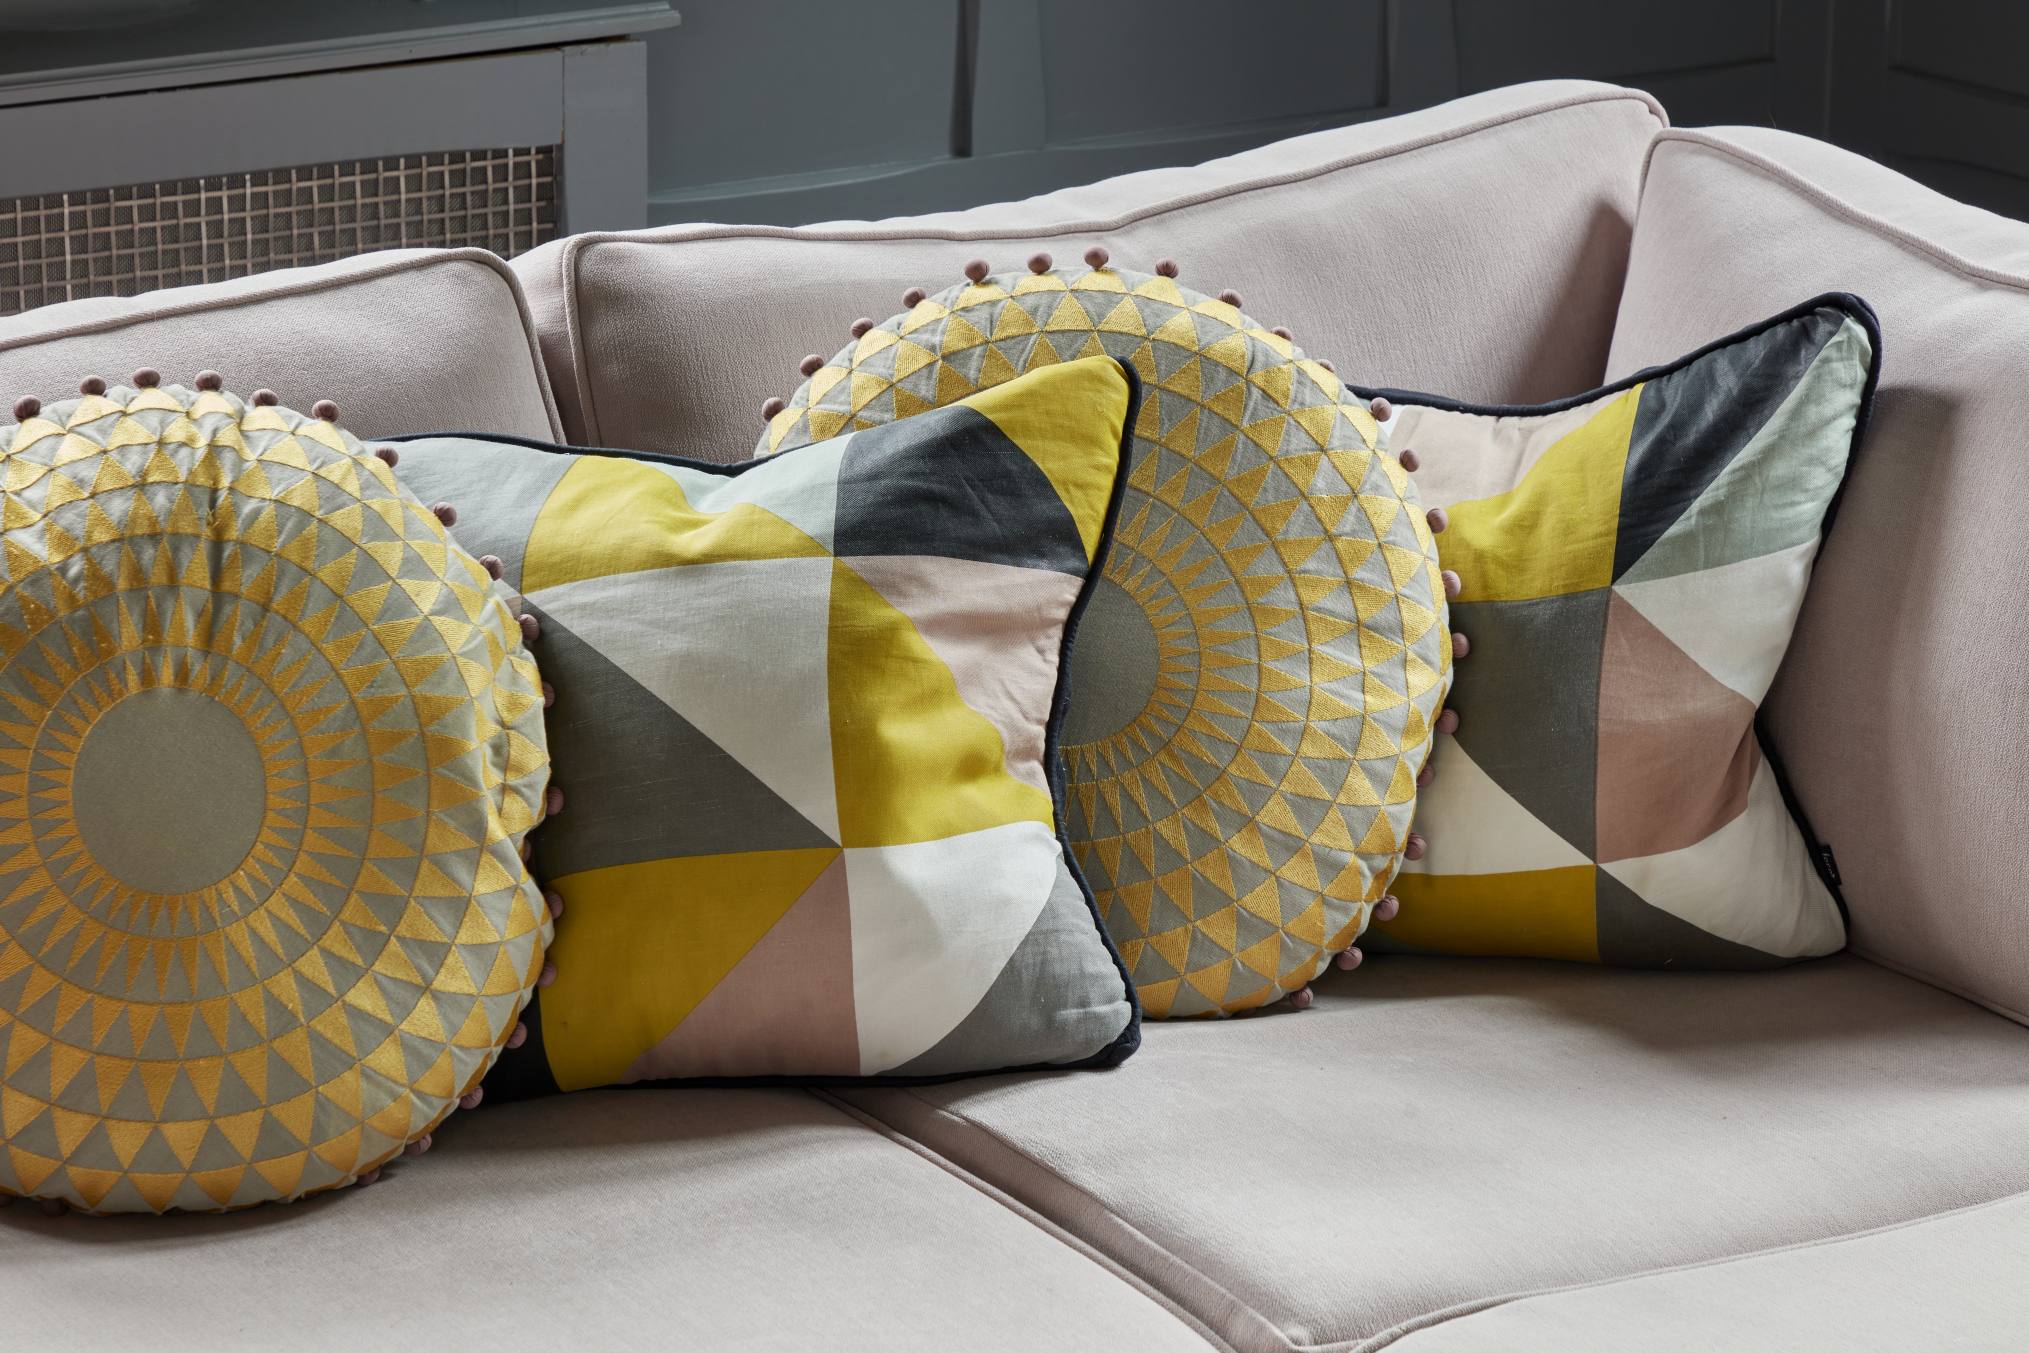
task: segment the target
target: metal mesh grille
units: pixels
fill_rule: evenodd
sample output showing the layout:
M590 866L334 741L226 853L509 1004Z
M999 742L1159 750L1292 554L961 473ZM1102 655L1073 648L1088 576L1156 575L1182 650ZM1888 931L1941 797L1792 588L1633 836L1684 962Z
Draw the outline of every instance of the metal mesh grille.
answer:
M279 267L325 262L372 250L410 246L476 246L513 256L553 237L556 232L556 147L517 147L382 158L0 200L0 315L80 297L136 294L164 287L221 280Z

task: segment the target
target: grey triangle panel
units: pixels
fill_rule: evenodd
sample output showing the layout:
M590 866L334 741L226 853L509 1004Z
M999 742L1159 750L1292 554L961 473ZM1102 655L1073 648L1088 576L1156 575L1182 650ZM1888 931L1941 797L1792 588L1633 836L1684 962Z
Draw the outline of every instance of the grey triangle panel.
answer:
M842 557L865 555L929 555L1054 570L1082 578L1089 567L1078 525L1042 468L989 419L970 408L952 406L853 434L842 456L836 511L833 552Z
M1042 912L980 1001L942 1040L892 1073L901 1076L935 1076L983 1068L1074 1063L1104 1052L1127 1029L1133 1015L1124 980L1099 933L1079 884L1060 863L1054 887Z
M1473 761L1527 810L1589 858L1595 854L1599 676L1610 589L1515 601L1451 603L1450 627L1470 637L1472 654L1454 666L1454 685L1446 703L1460 713L1457 741Z
M1645 901L1626 885L1601 868L1596 875L1597 936L1600 962L1613 966L1692 970L1709 969L1761 969L1787 965L1791 960L1715 936L1686 921Z
M425 503L448 502L458 510L459 519L452 533L459 544L474 556L495 555L503 561L503 577L508 586L519 591L527 542L541 509L559 481L580 458L502 442L448 437L417 439L400 444L397 477Z
M1863 325L1848 317L1777 410L1652 547L1620 572L1617 582L1624 584L1696 572L1767 555L1817 539L1823 529L1828 508L1845 477L1872 365L1873 345Z
M1616 579L1645 554L1778 410L1846 319L1845 312L1827 308L1812 311L1710 352L1681 368L1647 381L1640 392L1623 480L1623 495L1613 572Z
M568 810L537 833L537 866L545 879L597 868L682 856L824 847L837 844L760 781L747 768L580 637L531 602L528 609L541 620L540 662L558 697L546 716L553 779L569 796Z

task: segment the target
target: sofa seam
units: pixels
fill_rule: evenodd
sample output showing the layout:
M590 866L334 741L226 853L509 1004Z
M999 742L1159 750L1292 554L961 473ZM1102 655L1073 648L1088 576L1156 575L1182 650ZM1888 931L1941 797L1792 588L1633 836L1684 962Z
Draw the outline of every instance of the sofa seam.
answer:
M0 354L73 338L108 333L143 323L262 303L284 297L305 296L443 263L475 263L505 285L515 305L547 418L554 434L561 437L563 430L540 349L540 340L525 293L509 265L496 254L477 248L465 247L416 253L312 281L265 286L229 296L213 296L66 325L47 331L0 339Z
M2029 1189L2020 1189L2000 1196L1832 1236L1821 1237L1680 1264L1659 1266L1621 1275L1500 1295L1461 1303L1409 1319L1365 1339L1334 1347L1324 1353L1375 1353L1409 1337L1491 1310L1538 1299L1615 1286L1626 1283L1724 1267L1732 1264L1824 1248L1916 1228L2029 1198Z
M1272 1331L1290 1353L1336 1353L1337 1345L1299 1344L1290 1339L1279 1324L1245 1300L1133 1224L1086 1189L994 1129L966 1115L931 1101L912 1088L903 1087L899 1091L923 1106L929 1112L969 1128L1050 1176L1065 1188L1089 1200L1100 1211L1172 1264L1203 1282L1207 1290L1253 1316L1266 1329ZM964 1170L930 1143L911 1136L904 1127L888 1122L869 1109L866 1115L935 1156L952 1168ZM1160 1287L1168 1299L1182 1306L1183 1298ZM1210 1320L1193 1311L1190 1318L1209 1327ZM1219 1339L1230 1347L1238 1347L1222 1332ZM1040 1207L1023 1202L1024 1206L1044 1216ZM1075 1237L1062 1222L1050 1221ZM1140 1278L1141 1282L1157 1287L1152 1280ZM1022 1203L1018 1196L1009 1191L1008 1196ZM1097 1244L1080 1240L1097 1251ZM1113 1259L1124 1268L1125 1262Z
M1848 950L1863 960L1956 997L2018 1024L2029 1026L2029 1014L2001 1003L1984 998L1925 969L1882 956L1871 948L1853 944L1849 937Z
M556 253L556 287L562 298L564 333L566 353L571 369L572 383L577 395L577 410L585 441L596 444L602 440L596 421L596 414L592 398L589 366L579 340L579 310L576 280L575 250L568 239ZM566 442L575 439L562 437Z
M1654 137L1645 160L1642 184L1644 194L1658 147L1668 141L1701 148L1734 160L1796 190L1810 200L1867 231L1899 245L1964 278L2029 293L2029 275L2004 272L1969 259L1852 202L1793 169L1755 151L1728 142L1719 136L1694 129L1665 128Z
M1128 1232L1238 1308L1249 1312L1280 1337L1290 1353L1376 1353L1409 1336L1496 1307L1541 1297L1703 1269L1795 1251L1826 1247L1908 1228L2028 1197L2029 1189L2019 1189L2000 1196L1857 1230L1672 1265L1661 1265L1619 1275L1480 1298L1411 1316L1382 1330L1325 1343L1298 1343L1288 1338L1281 1325L1151 1237L1091 1193L996 1130L968 1116L932 1102L906 1087L903 1092L934 1113L974 1130L1093 1203ZM917 1141L902 1128L866 1111L867 1117L886 1126L905 1141ZM925 1150L966 1174L928 1142L920 1143Z
M1424 150L1545 115L1592 104L1631 102L1642 106L1659 125L1658 138L1670 130L1667 114L1655 97L1638 89L1604 86L1499 116L1484 117L1457 127L1303 169L1245 180L1221 189L1186 194L1110 218L1079 220L1013 230L938 230L916 231L846 230L764 225L705 224L619 232L588 232L568 237L559 255L568 342L581 399L581 417L588 435L596 439L597 418L577 323L579 256L601 243L676 244L740 238L853 242L952 242L1016 241L1079 233L1110 233L1192 207L1269 189L1300 184L1364 165Z
M949 1175L1102 1270L1124 1286L1143 1295L1212 1347L1230 1353L1239 1353L1239 1348L1198 1314L1185 1308L1177 1298L1129 1269L1114 1258L1007 1191L999 1188L878 1116L823 1089L811 1089L806 1092ZM943 1111L923 1101L932 1111Z

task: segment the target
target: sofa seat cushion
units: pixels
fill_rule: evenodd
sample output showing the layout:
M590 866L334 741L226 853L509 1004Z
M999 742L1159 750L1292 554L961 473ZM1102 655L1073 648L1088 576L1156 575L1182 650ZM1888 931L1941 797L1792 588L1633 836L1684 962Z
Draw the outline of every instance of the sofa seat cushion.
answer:
M1069 260L1099 239L1121 264L1147 268L1166 254L1180 262L1186 283L1211 291L1236 287L1263 322L1292 328L1307 350L1373 382L1502 402L1546 399L1598 384L1625 260L1643 154L1664 118L1647 94L1586 81L1550 81L1488 92L1404 115L1297 137L1195 167L1151 170L1019 201L913 218L797 227L702 225L569 237L518 257L571 441L733 461L746 455L762 400L790 392L802 356L834 349L854 317L888 315L906 287L941 290L977 255L1006 270L1041 248Z
M529 312L515 277L502 260L483 249L406 249L366 254L324 265L273 271L225 282L167 289L132 298L89 298L0 318L0 405L28 393L50 401L76 389L80 379L95 373L112 379L141 366L157 368L173 383L215 367L233 389L273 388L288 406L306 409L327 396L340 402L346 426L363 434L461 429L550 439L558 429Z
M998 1077L962 1085L855 1092L851 1102L1032 1207L1161 1289L1241 1350L1368 1349L1455 1310L1520 1294L1693 1265L1909 1221L2029 1188L2029 1034L1954 996L1848 956L1763 974L1607 971L1540 961L1388 957L1320 981L1313 1009L1215 1024L1153 1024L1135 1061L1099 1077Z
M183 1350L421 1348L774 1348L1203 1350L1207 1344L1162 1306L1050 1232L914 1152L801 1091L600 1091L455 1115L425 1160L396 1164L376 1187L224 1216L47 1218L21 1204L0 1211L0 1296L9 1347Z
M1883 339L1879 394L1782 671L1766 702L1765 723L1805 816L1836 857L1856 951L1974 998L2029 1024L2029 916L2019 898L2029 856L2029 747L2018 734L2029 712L2029 611L2015 600L2029 571L2029 457L2023 449L2029 390L2022 377L2029 344L2029 226L1947 199L1878 164L1828 144L1769 129L1723 128L1664 136L1655 146L1612 352L1613 372L1625 373L1726 333L1757 313L1831 288L1861 291L1878 312Z
M1647 1353L1707 1353L1715 1349L1836 1349L1843 1353L1904 1353L1908 1350L1993 1350L2020 1346L2029 1315L2029 1197L2016 1196L1854 1236L1616 1281L1516 1298L1411 1334L1395 1346L1403 1353L1620 1353L1636 1345Z

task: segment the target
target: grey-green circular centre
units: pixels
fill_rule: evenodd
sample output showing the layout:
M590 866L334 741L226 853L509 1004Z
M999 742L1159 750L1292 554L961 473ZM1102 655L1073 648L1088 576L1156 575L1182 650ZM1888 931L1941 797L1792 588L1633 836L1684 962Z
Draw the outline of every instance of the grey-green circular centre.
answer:
M265 815L265 771L253 738L236 714L205 694L182 689L158 688L134 693L105 711L93 725L79 750L72 778L72 814L90 856L105 871L137 891L162 894L189 893L219 882L237 869L256 840Z
M1100 741L1124 728L1146 709L1156 690L1160 664L1158 636L1139 603L1111 579L1102 577L1094 588L1079 625L1074 646L1069 700L1061 736L1064 744L1074 746Z

